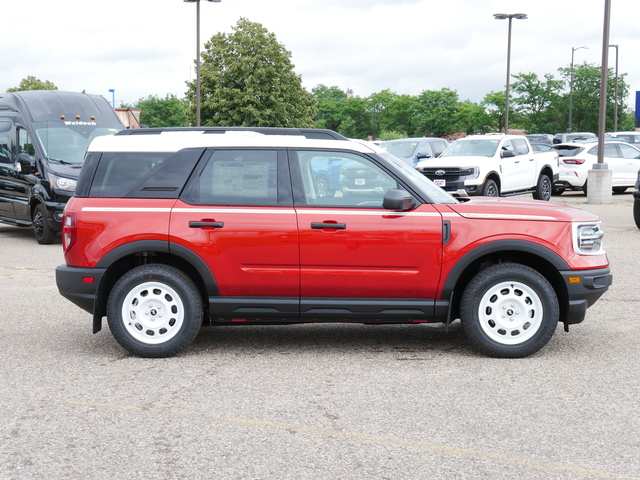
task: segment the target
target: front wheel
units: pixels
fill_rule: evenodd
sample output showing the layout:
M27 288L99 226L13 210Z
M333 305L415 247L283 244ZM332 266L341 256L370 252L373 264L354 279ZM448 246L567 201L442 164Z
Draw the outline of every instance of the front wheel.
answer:
M559 306L556 294L549 282L538 272L526 266L512 263L493 265L480 272L470 281L463 294L461 302L461 319L464 331L475 348L490 356L506 358L521 358L535 353L548 343L556 329L559 318Z
M544 174L541 174L533 194L533 198L538 200L549 201L551 197L552 191L552 182L548 175Z
M489 197L498 197L500 196L500 192L497 185L495 181L490 179L485 182L484 190L483 191L483 195Z
M150 264L137 267L124 274L115 284L109 296L107 307L108 324L113 335L120 345L136 356L155 358L172 356L184 350L196 337L202 324L203 312L202 300L198 288L190 278L181 271L173 267L160 264Z
M32 224L33 222L34 236L39 244L50 244L54 243L56 236L56 232L49 225L47 218L47 211L45 206L39 203L35 208L33 213Z

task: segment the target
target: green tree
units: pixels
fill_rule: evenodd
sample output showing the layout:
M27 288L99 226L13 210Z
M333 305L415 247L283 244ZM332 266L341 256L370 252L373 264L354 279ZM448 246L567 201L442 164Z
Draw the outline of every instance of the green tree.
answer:
M141 109L140 118L140 122L149 127L184 127L189 126L189 102L185 99L180 99L172 94L167 94L164 98L160 98L156 95L150 95L145 98L139 99L135 107Z
M58 90L57 86L48 80L44 81L40 80L33 76L27 76L26 78L22 79L18 87L11 88L7 89L7 92L13 92L29 90Z
M485 95L481 104L486 109L489 120L488 124L489 130L499 132L503 131L505 123L505 111L506 109L505 92L498 92L492 91Z
M438 91L424 91L419 95L417 99L415 115L413 121L412 136L433 136L438 137L448 135L460 130L459 120L459 99L456 91L447 88L443 88Z
M552 74L545 74L543 81L534 73L521 73L513 76L516 80L511 87L514 94L513 103L518 106L524 129L528 132L558 132L563 130L563 120L560 114L560 93L563 88L563 81L555 79Z
M336 86L328 87L321 84L312 89L312 93L317 102L317 109L315 117L315 128L324 128L339 131L340 125L345 118L342 111L344 102L347 100L347 94Z
M261 126L284 127L312 127L316 109L316 99L301 86L301 77L294 73L290 53L277 40L274 34L270 33L260 24L241 18L233 29L231 34L218 33L206 43L201 66L201 124L211 126ZM188 82L187 96L194 105L196 87L195 82ZM195 108L193 104L191 110L193 120Z
M598 132L601 73L601 66L585 63L575 66L573 70L572 121L572 131L579 131ZM613 69L608 69L607 90L607 113L606 130L611 130L613 126L615 89L615 74ZM618 79L618 95L619 115L623 114L624 110L625 100L628 96L629 88L625 80L626 74L621 74ZM565 93L560 108L566 120L565 124L568 125L569 93ZM565 80L565 85L569 86L571 79L571 67L558 69Z

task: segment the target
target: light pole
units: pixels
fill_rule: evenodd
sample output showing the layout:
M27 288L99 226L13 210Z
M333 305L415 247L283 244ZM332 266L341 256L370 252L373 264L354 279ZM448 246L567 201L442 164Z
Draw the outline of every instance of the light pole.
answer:
M115 108L115 89L109 89L109 92L112 93L112 108L116 109Z
M527 19L527 15L523 13L507 14L500 13L494 14L494 18L500 20L507 19L509 20L508 35L507 65L506 83L505 106L505 134L508 134L509 122L509 98L510 74L511 41L512 21L513 18L520 19Z
M618 45L609 45L609 48L614 47L616 50L615 80L614 101L614 132L618 131L617 124L618 126Z
M200 126L201 124L200 106L201 96L200 65L200 0L183 0L184 2L191 3L196 3L196 11L197 9L196 18L197 55L196 58L196 126ZM206 0L208 1L217 3L222 0Z
M574 51L581 49L589 49L585 46L581 46L579 47L572 47L571 67L570 72L570 86L569 109L569 114L568 133L572 133L572 120L573 98L573 84L574 62Z

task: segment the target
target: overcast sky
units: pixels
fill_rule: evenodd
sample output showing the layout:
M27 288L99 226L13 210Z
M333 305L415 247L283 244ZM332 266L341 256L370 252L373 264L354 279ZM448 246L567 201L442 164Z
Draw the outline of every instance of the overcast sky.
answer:
M218 4L201 0L201 44L218 32L229 32L241 17L262 24L291 53L295 69L307 91L319 84L352 90L360 98L387 89L399 94L416 95L425 90L437 90L446 87L457 91L460 99L479 103L488 92L505 89L508 21L493 19L493 13L527 13L527 20L513 20L511 73L558 74L557 68L570 66L572 47L588 46L575 52L575 63L601 64L605 0L443 0L223 0ZM195 79L196 33L196 5L178 0L30 0L3 3L0 43L0 92L15 86L28 75L53 82L59 89L100 94L111 101L114 88L116 107L122 102L132 103L149 95L165 96L168 92L184 98L187 80ZM640 28L638 0L611 0L610 44L619 44L619 73L626 73L631 92L628 103L635 105L635 91L640 89ZM615 49L610 48L609 66L615 68Z

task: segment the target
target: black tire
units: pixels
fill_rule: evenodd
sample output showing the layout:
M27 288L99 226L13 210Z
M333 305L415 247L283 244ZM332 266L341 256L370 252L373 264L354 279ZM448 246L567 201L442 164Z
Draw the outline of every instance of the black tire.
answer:
M489 197L498 197L500 196L500 192L496 183L494 180L489 179L485 183L483 191L483 195Z
M589 182L585 182L585 183L582 188L582 192L583 190L584 195L588 195L588 187L587 183Z
M547 344L555 331L559 318L559 306L556 294L549 282L538 272L526 266L513 263L505 263L491 266L478 273L466 287L461 300L461 320L465 334L474 347L481 352L490 356L505 358L521 358L535 353Z
M629 187L613 187L613 193L617 194L621 194L625 193L628 188Z
M45 206L39 203L34 210L32 221L35 238L39 244L53 244L56 238L56 232L49 225L47 218L47 211Z
M316 179L316 193L318 198L323 198L328 197L332 195L329 184L328 180L324 177L320 177Z
M551 197L553 187L551 179L547 174L541 174L537 183L536 188L533 194L533 198L538 200L549 201Z
M552 191L552 195L557 196L562 195L565 191L565 187L557 186L553 186Z
M640 198L635 198L634 201L633 208L633 212L634 220L636 225L640 230Z
M202 324L203 314L203 304L198 288L188 276L176 268L160 264L150 264L137 267L124 274L116 283L110 293L107 304L107 314L109 327L113 335L120 345L133 354L141 357L154 358L167 357L180 353L196 338Z

